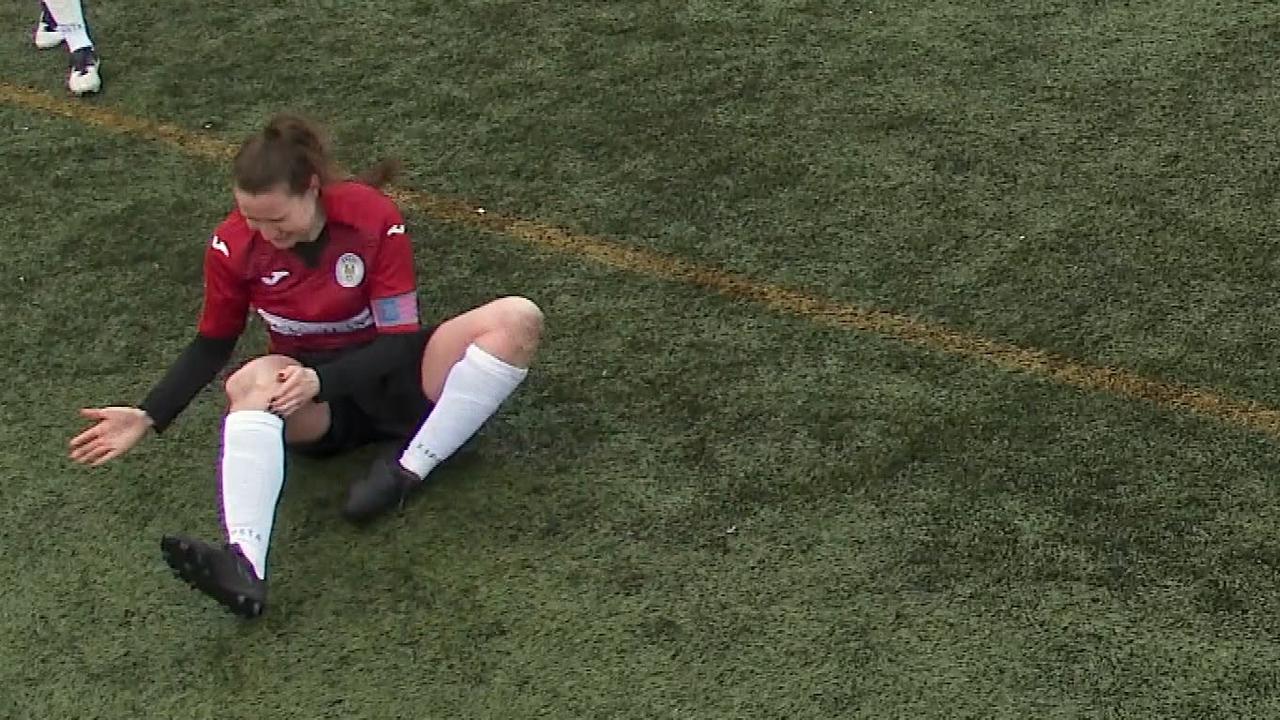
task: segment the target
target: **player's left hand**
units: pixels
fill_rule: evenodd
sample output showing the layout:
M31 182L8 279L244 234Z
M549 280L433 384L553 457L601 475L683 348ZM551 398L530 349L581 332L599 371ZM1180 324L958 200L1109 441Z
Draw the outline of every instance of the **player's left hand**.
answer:
M298 365L292 365L281 370L276 377L279 383L276 387L276 391L268 406L268 411L287 418L317 396L320 390L319 377L314 369Z

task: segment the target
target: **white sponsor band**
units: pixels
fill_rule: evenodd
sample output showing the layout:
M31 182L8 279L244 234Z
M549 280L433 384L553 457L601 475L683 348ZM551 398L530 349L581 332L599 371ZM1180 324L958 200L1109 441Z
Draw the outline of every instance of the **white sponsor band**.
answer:
M370 310L366 308L357 315L345 320L329 322L315 322L301 321L278 316L261 309L256 310L270 330L276 334L288 336L297 336L344 333L365 329L374 326L374 319Z

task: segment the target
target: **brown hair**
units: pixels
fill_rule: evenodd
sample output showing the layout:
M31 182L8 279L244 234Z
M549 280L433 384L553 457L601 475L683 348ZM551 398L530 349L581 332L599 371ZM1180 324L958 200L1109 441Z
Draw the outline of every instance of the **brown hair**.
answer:
M286 113L276 115L259 131L244 141L233 160L233 175L235 186L248 193L266 192L284 183L290 194L299 195L307 190L314 175L322 186L351 179L376 187L382 187L393 179L399 170L399 162L393 159L382 160L363 172L353 177L344 172L333 157L329 137L319 125L301 116Z

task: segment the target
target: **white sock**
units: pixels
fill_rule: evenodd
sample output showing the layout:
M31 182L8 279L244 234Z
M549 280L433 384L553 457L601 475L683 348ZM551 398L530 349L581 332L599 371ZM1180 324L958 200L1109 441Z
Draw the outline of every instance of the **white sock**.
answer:
M57 29L63 36L68 48L72 52L93 45L86 26L81 0L44 0L44 4L48 9L57 24Z
M400 459L400 465L423 478L437 465L452 454L474 434L526 377L528 368L517 368L499 359L473 343L467 349L463 358L452 367L446 379L439 399L423 424L413 437Z
M265 578L267 554L276 506L284 481L284 460L283 419L273 414L262 411L234 411L225 418L221 484L225 527L230 542L238 544L253 566L259 578Z

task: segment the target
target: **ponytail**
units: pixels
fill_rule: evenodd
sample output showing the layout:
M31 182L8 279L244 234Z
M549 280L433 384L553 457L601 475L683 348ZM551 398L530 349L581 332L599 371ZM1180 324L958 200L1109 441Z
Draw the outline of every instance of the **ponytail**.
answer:
M391 182L399 173L401 169L401 163L396 159L387 157L356 175L354 179L364 184L377 188L382 188Z
M382 160L353 178L345 173L334 160L329 136L319 125L301 116L286 113L273 116L262 129L244 141L233 160L233 178L236 188L249 193L262 193L284 184L290 194L301 195L309 188L313 177L318 177L321 186L350 179L378 188L385 186L399 173L400 163L394 159Z

